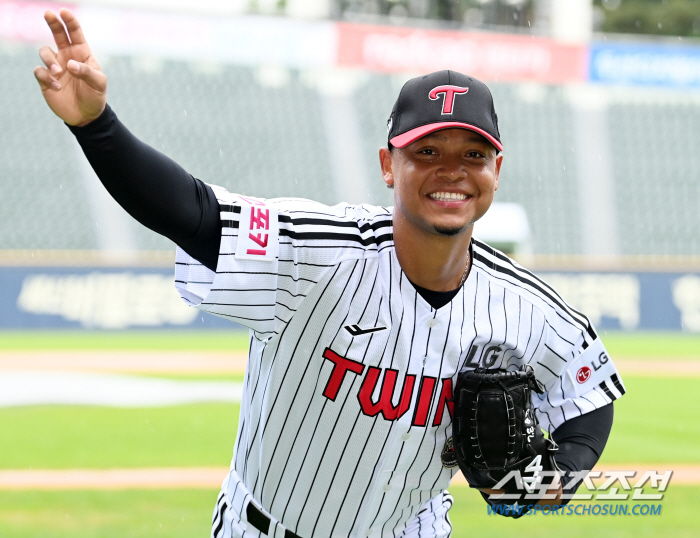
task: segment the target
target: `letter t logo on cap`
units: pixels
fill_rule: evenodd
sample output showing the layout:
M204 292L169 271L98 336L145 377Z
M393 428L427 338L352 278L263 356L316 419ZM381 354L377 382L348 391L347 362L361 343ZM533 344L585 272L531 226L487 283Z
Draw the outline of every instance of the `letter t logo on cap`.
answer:
M442 114L452 114L455 98L457 94L463 94L468 92L468 88L450 85L444 85L433 88L429 93L429 98L432 100L437 100L440 94L444 94L443 101Z

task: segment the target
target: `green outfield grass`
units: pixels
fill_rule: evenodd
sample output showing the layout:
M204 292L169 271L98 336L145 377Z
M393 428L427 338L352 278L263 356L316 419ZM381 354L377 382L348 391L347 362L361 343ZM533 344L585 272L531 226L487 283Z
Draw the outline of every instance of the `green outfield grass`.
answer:
M167 330L159 331L0 331L0 351L10 350L144 350L165 351L170 350L193 351L246 351L248 344L248 333L240 330L220 331ZM641 359L649 358L700 359L700 334L687 334L675 332L662 333L658 332L639 333L603 332L601 336L612 357Z
M130 409L72 406L0 408L0 467L17 469L179 466L227 466L230 462L238 418L237 404L199 404L158 408ZM216 490L132 490L128 491L75 491L41 492L0 491L0 536L13 538L54 537L106 538L166 536L176 538L208 536ZM601 462L605 463L700 463L700 434L695 415L700 403L697 379L684 378L681 370L676 378L624 377L629 394L616 403L615 425ZM487 515L485 504L475 492L464 486L451 487L456 502L451 514L455 538L464 538L485 533L506 537L528 538L554 532L557 537L587 537L596 533L604 537L695 536L700 525L697 509L700 487L676 486L672 483L663 502L662 516L631 517L617 516L529 516L516 520ZM247 348L247 334L238 332L180 332L148 332L0 333L0 353L4 350L182 350L241 351ZM700 336L673 334L602 334L611 355L616 358L693 360L700 358ZM181 379L224 379L220 376L191 374L168 376ZM240 375L224 377L240 381Z
M29 469L47 468L52 469L75 468L201 466L229 466L237 429L239 405L220 403L131 409L79 406L47 406L0 409L0 468Z
M674 332L637 332L633 333L615 332L604 332L600 335L613 360L617 358L634 359L651 359L668 358L684 360L700 360L700 334L693 334Z
M198 404L158 408L120 409L101 407L46 406L0 409L0 429L3 441L0 445L0 468L37 468L178 466L229 465L238 421L238 406L234 404ZM696 391L697 379L661 379L628 377L624 379L629 393L617 402L614 428L602 459L603 463L700 463L700 432L695 411L700 405L700 391Z
M206 537L210 535L212 513L218 492L213 490L132 490L128 491L60 491L56 492L38 491L0 491L0 536L10 538L149 538L153 537L186 538Z
M606 463L645 462L655 462L700 463L700 426L697 419L697 410L700 406L700 392L697 388L699 379L695 378L660 378L624 376L624 380L627 391L625 396L615 403L615 415L613 429L601 461Z
M131 538L151 537L188 538L209 536L210 523L217 492L213 490L160 490L142 491L123 491L0 492L0 536L16 538L44 537L57 538L121 538L127 536ZM464 486L456 486L449 489L456 499L450 515L453 526L453 538L466 538L476 536L492 536L526 538L538 538L549 535L564 538L599 536L621 538L672 536L676 538L695 537L700 526L700 518L697 511L697 500L700 496L700 487L670 487L663 501L653 501L662 504L661 516L526 516L517 520L487 514L485 503L477 493Z
M0 351L10 351L33 350L41 351L58 350L105 350L130 351L248 351L248 332L241 330L220 331L216 330L203 331L174 329L155 331L0 331Z

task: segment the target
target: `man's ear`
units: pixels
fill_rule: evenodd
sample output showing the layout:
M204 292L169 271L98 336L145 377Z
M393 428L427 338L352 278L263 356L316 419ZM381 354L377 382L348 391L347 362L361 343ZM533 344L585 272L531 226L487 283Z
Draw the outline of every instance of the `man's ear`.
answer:
M503 160L503 153L501 152L496 156L495 167L495 185L494 190L498 190L500 171Z
M382 147L379 151L379 157L381 170L382 174L382 178L387 186L387 187L392 188L394 187L393 160L393 155L391 151L386 147Z

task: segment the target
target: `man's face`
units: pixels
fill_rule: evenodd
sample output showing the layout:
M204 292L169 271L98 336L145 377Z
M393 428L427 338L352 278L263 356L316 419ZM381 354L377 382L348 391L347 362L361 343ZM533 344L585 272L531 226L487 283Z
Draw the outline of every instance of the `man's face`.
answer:
M445 236L456 235L468 229L473 223L484 215L490 206L497 188L502 158L494 147L481 135L465 129L455 128L433 132L403 148L396 148L391 152L385 148L379 151L384 181L395 189L395 213L399 212L413 225L424 232Z

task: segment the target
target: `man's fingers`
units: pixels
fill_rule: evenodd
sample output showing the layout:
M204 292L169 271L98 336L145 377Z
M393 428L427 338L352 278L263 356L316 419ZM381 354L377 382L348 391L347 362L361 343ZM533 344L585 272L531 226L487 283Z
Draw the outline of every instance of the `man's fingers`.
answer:
M71 44L76 45L87 44L81 27L76 17L67 8L62 8L59 12L62 19L68 32Z
M58 75L62 72L62 68L60 66L58 62L56 53L48 46L44 46L39 49L39 55L45 65L50 71L54 75Z
M98 70L93 68L86 64L70 59L67 64L68 71L75 77L82 80L94 89L100 92L106 91L107 82L107 78L105 74Z
M51 89L56 90L60 90L61 86L55 78L51 74L45 67L37 66L34 70L34 75L38 82L42 90L46 90Z
M63 24L56 14L53 11L49 10L45 12L44 17L53 34L55 42L59 50L67 48L71 45L65 28Z

